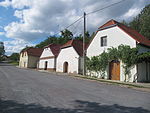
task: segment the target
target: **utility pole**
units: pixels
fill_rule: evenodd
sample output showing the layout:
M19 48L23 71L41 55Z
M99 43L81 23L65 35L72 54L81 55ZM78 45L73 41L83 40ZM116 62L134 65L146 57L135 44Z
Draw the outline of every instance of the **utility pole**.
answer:
M85 39L86 27L86 13L84 11L84 30L83 43L83 75L86 75L86 71L85 58Z

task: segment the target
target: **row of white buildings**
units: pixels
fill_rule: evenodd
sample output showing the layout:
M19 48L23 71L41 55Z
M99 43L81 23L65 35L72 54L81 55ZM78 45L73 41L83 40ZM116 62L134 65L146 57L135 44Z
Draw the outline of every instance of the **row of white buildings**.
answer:
M20 61L19 66L21 67L32 68L36 68L36 67L40 70L47 70L59 72L70 73L81 74L83 70L83 44L81 41L77 40L71 40L64 44L65 45L51 44L47 46L46 46L42 49L34 48L30 48L21 52L20 57ZM115 47L117 47L122 44L124 45L128 45L131 47L137 47L138 44L140 47L139 51L140 53L150 51L150 40L149 40L140 34L136 31L114 20L110 20L100 27L98 29L95 36L94 37L91 41L86 48L86 56L90 58L90 57L99 55L100 54L108 48ZM139 81L150 81L150 63L148 63L148 64L144 62L134 66L131 70L131 77L127 79L130 82ZM113 60L107 68L107 72L106 70L107 76L104 78L106 79L125 81L124 71L122 65L123 65L121 61L113 62ZM96 76L96 73L93 72L93 76ZM101 75L98 76L101 77Z

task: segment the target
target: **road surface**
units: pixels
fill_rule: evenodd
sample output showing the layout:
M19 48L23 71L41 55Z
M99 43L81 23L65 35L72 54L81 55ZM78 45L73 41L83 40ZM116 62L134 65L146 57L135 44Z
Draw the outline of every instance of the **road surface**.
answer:
M0 63L0 113L150 113L150 92L144 92L115 85L109 85L104 83L100 83L86 80L79 79L63 75L55 75L47 73L40 72L33 70L25 69L21 69L11 65L4 63Z

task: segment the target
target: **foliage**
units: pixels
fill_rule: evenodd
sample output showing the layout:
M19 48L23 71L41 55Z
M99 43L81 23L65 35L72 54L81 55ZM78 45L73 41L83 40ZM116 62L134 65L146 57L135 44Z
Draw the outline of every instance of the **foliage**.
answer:
M115 47L109 48L108 47L107 52L104 51L103 53L98 56L91 57L91 59L88 58L88 62L86 63L87 65L87 69L91 71L100 72L102 75L103 78L105 76L105 72L107 67L110 61L111 62L113 60L118 60L122 61L124 65L123 65L125 77L126 78L127 74L129 77L130 72L130 68L137 63L138 55L138 53L137 48L130 48L130 46L123 45L119 45L118 48L113 48Z
M39 48L43 48L43 47L48 45L52 43L58 44L58 42L61 42L57 39L59 38L55 36L51 36L49 37L45 40L41 42L34 47ZM60 40L61 40L61 39L60 38Z
M128 23L124 20L123 19L121 23L127 26L129 26L129 23Z
M146 6L140 13L141 14L139 14L135 17L134 18L131 22L127 22L124 20L120 23L124 23L123 24L130 27L137 31L145 37L149 39L150 39L150 31L149 33L150 27L150 20L149 22L150 18L150 4Z
M2 41L1 43L2 45L0 47L0 56L5 54L5 51L4 46Z
M129 25L130 27L136 30L141 34L149 39L150 39L150 31L149 33L150 27L150 4L148 5L142 10L140 14L133 19L134 20L130 22Z
M1 55L0 57L0 61L3 61L4 59Z
M3 59L3 57L1 57L5 54L5 50L4 47L3 42L0 42L1 43L0 50L0 61L4 60Z
M139 54L138 57L138 62L143 62L141 61L150 62L150 52L146 52L146 53Z
M63 31L61 31L61 36L66 40L70 40L74 37L73 36L72 32L66 29Z
M5 53L5 52L4 48L0 48L0 55L4 55Z
M95 33L94 31L90 36L90 33L87 31L85 34L85 43L89 43L92 38L94 37ZM74 39L83 41L83 37L81 33L80 35L75 37Z
M87 70L92 71L92 67L91 62L93 61L89 60L91 59L87 57L85 58L86 62L85 60L86 64L86 66Z
M45 40L41 42L34 47L39 48L43 48L44 46L48 46L47 45L52 43L57 44L61 44L61 45L66 43L67 42L72 39L81 40L82 41L83 40L83 36L81 34L78 36L74 37L71 31L70 31L66 29L63 31L61 31L61 36L50 36ZM94 36L92 35L94 34L90 35L88 31L86 32L85 43L87 43L91 40L91 36Z
M99 55L99 68L100 72L102 75L103 78L105 75L105 71L107 66L109 62L109 54L104 51L103 53Z
M19 65L19 62L17 61L9 61L10 64L17 66Z
M88 64L87 68L91 71L93 71L98 72L99 70L99 61L98 63L99 59L99 56L94 56L90 59L88 59L87 66Z
M107 49L108 53L109 61L116 60L118 60L118 54L119 56L117 48L111 47L113 48L109 48Z
M14 61L18 61L19 59L19 53L12 53L10 57L10 60Z

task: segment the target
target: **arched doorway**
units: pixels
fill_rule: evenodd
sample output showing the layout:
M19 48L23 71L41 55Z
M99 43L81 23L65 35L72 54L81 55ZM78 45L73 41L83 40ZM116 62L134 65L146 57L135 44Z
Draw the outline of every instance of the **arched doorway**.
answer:
M45 61L45 65L44 70L47 70L47 67L48 63L49 62Z
M63 67L63 71L64 73L68 73L68 62L64 62Z
M118 60L114 60L110 62L109 69L109 79L114 80L120 80L120 62Z

